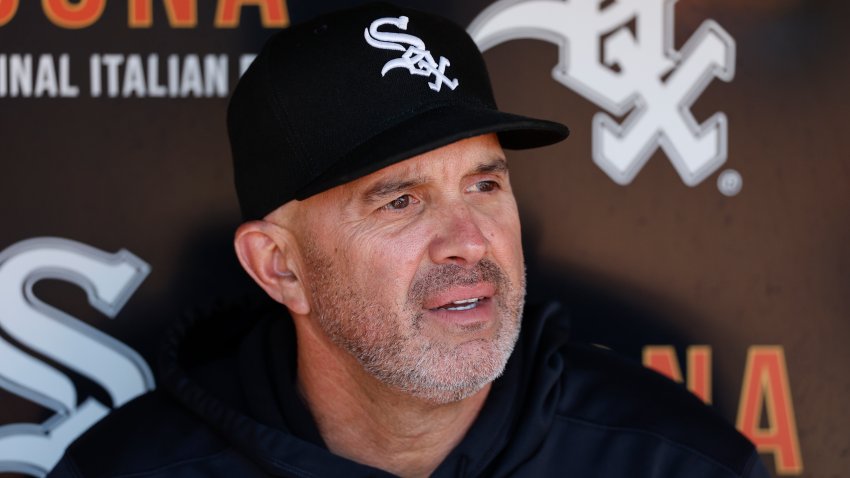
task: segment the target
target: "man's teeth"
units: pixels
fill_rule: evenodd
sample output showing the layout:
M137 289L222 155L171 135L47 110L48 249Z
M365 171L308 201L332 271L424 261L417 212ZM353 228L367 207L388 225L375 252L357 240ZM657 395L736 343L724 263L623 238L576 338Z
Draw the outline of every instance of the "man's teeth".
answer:
M469 298L471 299L466 299L454 301L451 303L456 304L464 304L477 302L481 299L479 298Z
M463 311L472 309L476 307L479 301L484 298L471 298L469 299L464 299L451 302L454 306L447 304L439 308L451 311Z

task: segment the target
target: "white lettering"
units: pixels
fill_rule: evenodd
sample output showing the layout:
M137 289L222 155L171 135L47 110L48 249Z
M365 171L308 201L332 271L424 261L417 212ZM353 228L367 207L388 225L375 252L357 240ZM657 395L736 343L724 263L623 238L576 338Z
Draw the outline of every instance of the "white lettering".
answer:
M59 66L60 86L60 96L68 98L73 97L79 97L79 87L70 83L70 56L67 54L62 54L59 61L60 67Z
M231 58L227 54L185 55L170 54L163 62L158 54L141 55L136 54L97 53L88 56L89 80L89 93L91 97L128 98L194 97L199 98L226 97L229 92ZM42 54L34 57L30 54L5 54L0 54L0 97L62 97L71 98L80 96L80 88L73 83L71 73L72 60L70 54ZM238 70L232 73L241 75L256 56L255 54L239 55Z
M32 58L29 54L24 56L18 55L10 55L9 69L10 97L22 96L27 97L32 95Z
M203 74L205 82L205 90L204 92L207 97L219 96L217 97L226 97L228 93L228 59L227 55L206 55L204 58L204 67Z
M90 56L89 64L90 76L90 95L93 97L99 97L102 92L100 61L100 55L94 54Z
M202 75L201 70L200 61L197 55L191 54L184 58L183 68L181 78L180 97L187 97L191 94L198 98L203 95Z
M35 97L40 97L46 94L51 97L55 97L58 93L58 87L56 73L54 67L52 56L47 54L42 54L39 58L38 64L36 70L36 75L34 93Z
M406 31L409 20L405 15L397 18L383 18L373 21L368 29L364 29L364 36L368 44L379 49L401 51L405 53L399 58L387 61L381 71L382 78L391 70L397 68L403 68L413 75L429 77L433 75L435 79L427 84L433 91L440 91L443 83L453 90L458 86L458 79L449 79L445 74L446 67L450 65L449 60L441 56L438 64L426 48L424 42L419 38L413 35L391 32L384 32L377 29L384 25L389 24ZM405 47L401 45L403 43L410 46Z
M150 54L147 61L148 95L151 97L165 97L167 92L166 87L159 82L159 58L157 54Z
M105 54L101 57L103 65L106 67L107 85L107 93L108 97L114 98L118 96L120 90L119 85L120 78L119 75L119 66L124 63L124 56L117 54Z
M0 97L5 97L7 93L7 81L6 77L7 71L7 58L5 54L0 54Z
M168 72L168 83L169 97L174 98L178 96L179 90L179 64L180 60L177 55L171 54L168 58L167 64Z
M136 54L127 55L123 81L122 96L126 98L134 95L138 97L146 97L146 92L145 77L144 70L140 56Z

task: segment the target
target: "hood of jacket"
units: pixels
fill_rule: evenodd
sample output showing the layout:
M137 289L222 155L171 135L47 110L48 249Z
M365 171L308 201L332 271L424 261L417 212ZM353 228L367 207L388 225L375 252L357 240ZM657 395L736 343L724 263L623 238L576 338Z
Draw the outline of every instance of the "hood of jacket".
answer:
M385 472L333 454L324 447L320 438L305 437L286 409L293 404L296 363L294 326L284 307L265 299L254 299L231 305L219 306L194 314L174 327L167 338L160 361L160 386L201 419L231 446L246 456L266 473L275 476L393 476ZM482 476L507 476L535 453L546 436L560 399L564 357L558 350L567 343L567 322L556 305L528 305L525 310L520 338L502 376L494 382L484 407L464 438L435 471L433 477Z

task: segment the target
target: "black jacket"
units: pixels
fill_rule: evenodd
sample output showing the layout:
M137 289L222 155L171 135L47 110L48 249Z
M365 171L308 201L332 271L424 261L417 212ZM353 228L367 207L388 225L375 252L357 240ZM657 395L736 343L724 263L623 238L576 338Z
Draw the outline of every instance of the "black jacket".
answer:
M481 413L463 440L436 470L433 477L610 477L765 478L769 476L750 443L685 389L661 376L605 350L568 342L565 321L554 306L526 308L521 338L502 378L496 380ZM235 477L270 476L301 477L378 477L390 474L331 454L325 447L309 413L294 391L294 329L279 307L273 311L238 308L223 309L178 328L169 340L158 390L137 399L110 415L72 445L49 477L193 477L210 476Z

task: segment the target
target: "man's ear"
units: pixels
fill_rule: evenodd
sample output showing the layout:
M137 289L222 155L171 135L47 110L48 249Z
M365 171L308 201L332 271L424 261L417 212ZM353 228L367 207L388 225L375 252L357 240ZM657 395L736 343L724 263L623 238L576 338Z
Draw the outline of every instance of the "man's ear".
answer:
M283 227L266 221L258 220L241 224L235 233L234 244L236 253L243 268L266 293L276 301L286 306L292 313L305 315L311 312L304 284L300 279L298 267L298 252L294 236Z

